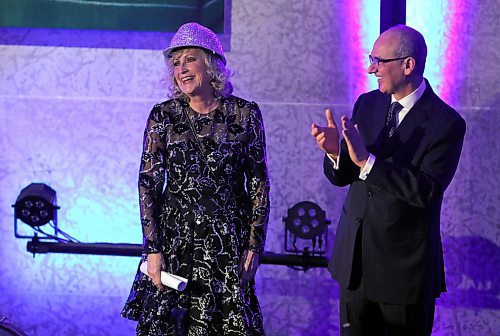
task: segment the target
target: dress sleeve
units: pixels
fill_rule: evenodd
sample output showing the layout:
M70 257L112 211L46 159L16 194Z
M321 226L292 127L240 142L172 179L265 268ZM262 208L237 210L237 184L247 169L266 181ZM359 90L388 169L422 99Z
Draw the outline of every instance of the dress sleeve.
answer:
M251 203L251 229L250 234L249 249L258 253L263 253L269 216L270 206L269 197L270 185L267 166L266 148L264 126L262 116L259 108L255 102L252 106L249 114L248 129L249 138L248 145L248 153L246 169L246 187L250 197Z
M138 184L140 213L143 237L144 254L156 253L160 251L158 237L159 219L157 210L160 205L161 196L165 179L164 155L165 145L163 141L164 137L164 126L161 122L161 117L162 111L160 105L155 105L150 113L144 133L143 148L139 173L139 179Z

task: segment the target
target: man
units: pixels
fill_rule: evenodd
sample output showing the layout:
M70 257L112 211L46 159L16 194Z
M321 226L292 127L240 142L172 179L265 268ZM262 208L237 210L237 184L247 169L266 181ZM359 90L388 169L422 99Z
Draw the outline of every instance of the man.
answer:
M326 177L336 186L350 186L341 214L329 267L332 276L339 282L341 294L340 303L342 335L431 335L436 299L445 289L443 257L440 233L440 211L444 192L454 176L459 160L466 128L464 120L435 94L423 76L427 51L424 38L418 31L400 24L382 33L373 46L368 72L378 78L379 89L360 96L354 106L352 119L341 116L341 131L344 139L339 143L339 130L330 110L326 109L327 126L311 125L311 132L321 149L325 151L324 169Z

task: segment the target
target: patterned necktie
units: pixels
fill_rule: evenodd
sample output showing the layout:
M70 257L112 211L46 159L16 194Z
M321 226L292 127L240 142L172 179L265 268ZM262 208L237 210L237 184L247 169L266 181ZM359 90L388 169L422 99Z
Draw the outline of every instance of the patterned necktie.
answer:
M393 102L390 106L387 117L386 124L387 135L390 139L394 133L396 129L397 125L396 121L397 119L396 117L399 112L403 109L403 107L400 103L396 102Z

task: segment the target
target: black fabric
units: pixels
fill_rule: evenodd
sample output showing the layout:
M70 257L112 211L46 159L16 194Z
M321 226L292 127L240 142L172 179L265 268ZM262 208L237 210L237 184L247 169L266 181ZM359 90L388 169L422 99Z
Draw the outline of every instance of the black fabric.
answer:
M372 301L396 304L416 304L434 299L446 290L440 228L440 214L443 195L454 175L459 161L466 128L465 122L458 113L438 98L426 81L426 88L422 96L410 110L394 132L393 136L386 141L381 141L384 135L391 96L376 90L360 96L354 107L352 119L358 128L367 150L376 157L373 167L365 180L359 179L359 169L350 159L346 141L342 139L338 170L334 169L328 157L324 161L325 176L335 186L349 186L338 224L329 269L342 288L346 289L358 278L361 270L366 297Z
M162 253L166 266L165 271L187 278L189 283L183 293L170 289L158 290L148 278L138 270L121 316L138 321L137 336L172 336L182 334L193 336L264 336L261 310L255 293L254 282L240 285L239 265L244 250L263 249L269 213L269 182L266 161L264 126L258 105L233 96L221 99L217 109L207 114L200 114L190 108L186 102L175 99L153 106L145 131L139 181L141 220L145 245L145 255L153 249ZM190 122L194 125L191 132Z
M432 332L435 306L435 300L432 299L426 302L415 304L390 304L370 301L365 295L363 283L361 281L361 285L355 290L341 290L340 304L341 306L341 319L342 323L341 330L341 336L430 336Z

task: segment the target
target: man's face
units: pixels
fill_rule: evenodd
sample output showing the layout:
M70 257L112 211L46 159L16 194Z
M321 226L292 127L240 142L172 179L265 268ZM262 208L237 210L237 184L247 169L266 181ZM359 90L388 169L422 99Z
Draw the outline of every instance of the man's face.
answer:
M378 79L379 90L384 93L390 94L394 94L397 100L404 97L403 92L406 85L405 78L405 70L404 59L402 60L395 60L387 63L379 62L378 65L372 63L368 68L368 73L375 75ZM385 32L378 38L374 44L371 55L375 58L384 60L397 58L396 51L399 44L399 34L392 32Z

